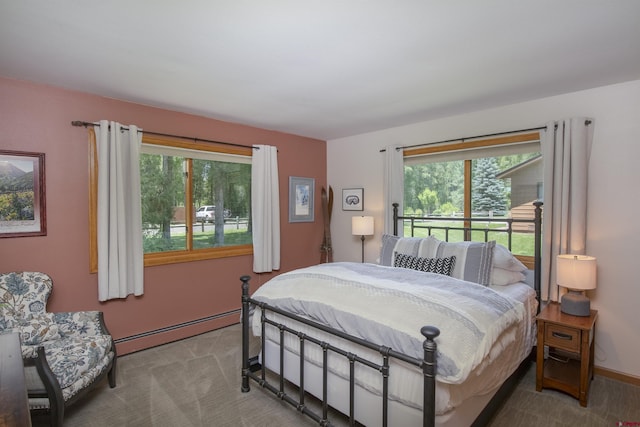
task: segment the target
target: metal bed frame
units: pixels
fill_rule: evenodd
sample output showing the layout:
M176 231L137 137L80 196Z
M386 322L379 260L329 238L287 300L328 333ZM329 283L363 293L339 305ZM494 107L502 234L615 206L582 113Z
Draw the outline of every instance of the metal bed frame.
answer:
M425 338L423 345L424 353L423 359L417 359L398 352L389 347L361 339L253 299L249 295L249 276L240 277L242 284L242 377L241 392L250 392L250 379L255 382L315 421L322 426L331 426L327 393L328 375L328 356L329 352L342 356L349 362L349 410L348 414L350 425L356 425L355 412L355 365L360 364L380 372L382 379L382 401L381 416L383 426L388 426L388 384L390 360L394 358L415 366L421 369L424 377L423 414L423 426L435 426L436 350L437 346L434 340L441 333L435 326L423 326L420 331ZM399 220L411 222L411 235L415 229L427 228L430 235L432 229L461 230L468 232L487 229L472 227L473 222L505 222L505 219L480 218L453 218L398 216L398 204L393 204L394 226L394 235L398 234L397 225ZM304 352L306 343L321 346L323 354L322 375L322 396L316 396L321 402L320 414L305 403ZM325 332L379 353L380 362L376 363L268 318L266 312L275 313L316 329ZM284 368L285 334L290 334L298 338L300 346L299 362L298 395L288 393L285 388ZM508 233L510 246L514 222L534 223L535 247L534 285L538 301L540 303L540 252L542 215L541 202L535 202L535 219L507 219L508 228L500 231ZM279 349L280 353L279 380L277 386L267 380L267 369L264 362L265 353L266 325L277 328L280 336ZM512 376L508 378L485 409L481 412L473 425L485 425L498 408L503 398L508 395L528 366L530 358L526 358ZM261 311L261 330L262 365L258 360L258 356L251 357L249 353L250 327L250 315L252 307L259 307ZM430 225L421 225L423 220L447 220L464 221L464 227L442 227Z

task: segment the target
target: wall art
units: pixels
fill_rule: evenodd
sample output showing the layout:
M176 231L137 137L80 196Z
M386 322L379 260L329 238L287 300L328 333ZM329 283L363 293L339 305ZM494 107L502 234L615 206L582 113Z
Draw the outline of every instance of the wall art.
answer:
M363 188L349 188L342 190L342 209L346 211L363 211L364 206L363 201Z
M314 222L314 191L315 179L311 178L308 178L289 176L289 222Z
M15 237L38 236L46 235L45 182L45 153L34 153L15 151L0 150L0 237Z

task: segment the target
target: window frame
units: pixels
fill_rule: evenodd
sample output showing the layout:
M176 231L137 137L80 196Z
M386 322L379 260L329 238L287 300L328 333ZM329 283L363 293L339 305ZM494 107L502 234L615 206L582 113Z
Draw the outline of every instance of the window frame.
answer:
M253 254L253 245L251 244L217 247L213 248L193 249L193 242L191 236L192 228L187 227L187 246L185 250L148 253L144 254L144 267L220 258L240 256ZM95 129L89 128L89 237L90 273L96 273L98 269L97 220L97 197L98 163ZM199 141L187 141L169 137L150 135L143 134L142 143L149 145L156 145L189 150L247 157L251 157L253 153L253 147L246 148L231 146L221 146ZM187 181L185 195L185 214L186 218L192 218L194 214L192 198L192 174L188 173L186 177ZM192 171L192 158L187 158L187 170Z
M540 143L540 132L528 132L526 133L514 133L499 137L481 138L469 140L460 140L460 142L438 144L410 149L405 149L403 153L404 163L408 159L423 156L456 152L462 152L472 150L480 150L495 147L523 144L531 144ZM463 217L468 218L472 218L472 166L473 158L468 159L463 159L464 185ZM519 259L529 268L532 268L534 261L534 257L525 255L514 255ZM470 221L464 221L464 227L470 227ZM469 236L465 233L464 239L468 240ZM486 157L490 157L492 153L487 153Z
M440 153L457 152L480 149L499 146L504 146L539 142L540 138L539 132L533 132L531 133L523 133L492 138L487 138L477 139L470 141L463 140L460 142L445 144L436 144L436 145L403 150L403 155L404 159L431 155ZM464 194L463 213L464 217L471 217L472 213L471 204L472 200L472 163L473 159L464 159Z

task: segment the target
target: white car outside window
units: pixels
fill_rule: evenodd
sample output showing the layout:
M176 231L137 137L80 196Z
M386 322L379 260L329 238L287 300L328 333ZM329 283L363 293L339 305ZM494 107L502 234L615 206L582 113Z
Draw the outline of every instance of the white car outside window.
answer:
M213 222L215 215L214 210L215 212L215 206L211 205L202 205L196 212L196 219L202 221L202 220L210 222ZM230 209L224 209L224 217L228 219L231 215Z

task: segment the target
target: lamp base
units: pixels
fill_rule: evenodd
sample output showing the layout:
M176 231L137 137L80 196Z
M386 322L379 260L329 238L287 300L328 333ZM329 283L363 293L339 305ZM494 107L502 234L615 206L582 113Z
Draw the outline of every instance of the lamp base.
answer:
M590 316L590 300L579 291L569 290L561 299L561 312L567 314L577 316Z

